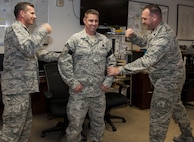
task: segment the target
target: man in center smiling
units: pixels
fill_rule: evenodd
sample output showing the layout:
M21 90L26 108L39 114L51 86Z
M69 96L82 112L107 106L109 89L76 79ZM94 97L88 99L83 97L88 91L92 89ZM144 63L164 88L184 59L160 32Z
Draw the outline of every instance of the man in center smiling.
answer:
M105 92L112 84L114 78L111 76L106 76L106 68L109 66L116 66L116 60L112 51L112 47L108 38L100 33L96 32L99 24L99 12L93 9L88 9L85 13L83 20L85 26L83 30L75 34L68 40L66 44L63 52L59 59L58 63L59 71L63 80L69 85L70 91L70 95L67 107L67 113L69 121L68 127L66 131L66 142L78 142L82 141L81 136L82 127L87 111L90 119L90 132L89 136L91 141L96 142L102 141L104 132L105 125L104 120L104 116L106 107L106 103Z

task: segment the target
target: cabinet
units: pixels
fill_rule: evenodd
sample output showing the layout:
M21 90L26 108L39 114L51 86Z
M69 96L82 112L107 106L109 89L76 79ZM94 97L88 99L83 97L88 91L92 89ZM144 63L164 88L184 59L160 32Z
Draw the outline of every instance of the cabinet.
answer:
M183 52L183 57L185 62L186 74L186 78L182 91L181 95L182 101L184 105L193 105L194 107L194 104L189 103L193 101L194 101L194 54L184 54Z
M140 73L132 75L132 80L133 84L132 85L132 105L134 105L140 108L141 109L146 109L150 108L151 98L152 98L153 90L154 89L151 83L150 82L148 75L149 74L143 73Z

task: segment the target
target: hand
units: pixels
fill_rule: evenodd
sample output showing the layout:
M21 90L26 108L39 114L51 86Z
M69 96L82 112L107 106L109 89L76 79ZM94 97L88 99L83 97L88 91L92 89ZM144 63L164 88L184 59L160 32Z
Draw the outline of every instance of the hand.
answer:
M107 73L109 75L118 75L120 72L118 67L116 67L110 66L109 68L108 66Z
M130 37L128 38L133 37L131 36L135 33L134 32L131 28L128 28L125 33L125 37Z
M102 85L101 88L101 90L105 92L106 91L110 88L104 85Z
M82 91L83 87L80 83L79 85L78 85L73 89L74 93L78 93Z
M43 24L42 27L43 27L48 31L46 32L51 33L52 29L50 25L47 23Z

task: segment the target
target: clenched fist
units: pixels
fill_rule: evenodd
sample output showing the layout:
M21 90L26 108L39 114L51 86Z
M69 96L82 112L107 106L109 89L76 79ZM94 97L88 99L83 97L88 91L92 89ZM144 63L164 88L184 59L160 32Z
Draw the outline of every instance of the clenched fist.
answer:
M125 33L125 37L129 38L133 36L134 32L131 28L128 28Z
M49 33L51 33L52 29L52 27L47 23L44 24L40 26L44 27L47 31Z

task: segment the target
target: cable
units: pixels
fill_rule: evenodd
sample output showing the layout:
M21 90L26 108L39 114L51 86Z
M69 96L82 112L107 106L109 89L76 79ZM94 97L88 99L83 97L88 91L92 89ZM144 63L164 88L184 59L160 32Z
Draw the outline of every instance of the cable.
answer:
M77 16L75 12L74 3L75 0L72 0L72 4L73 12L76 18L79 19L81 18Z

